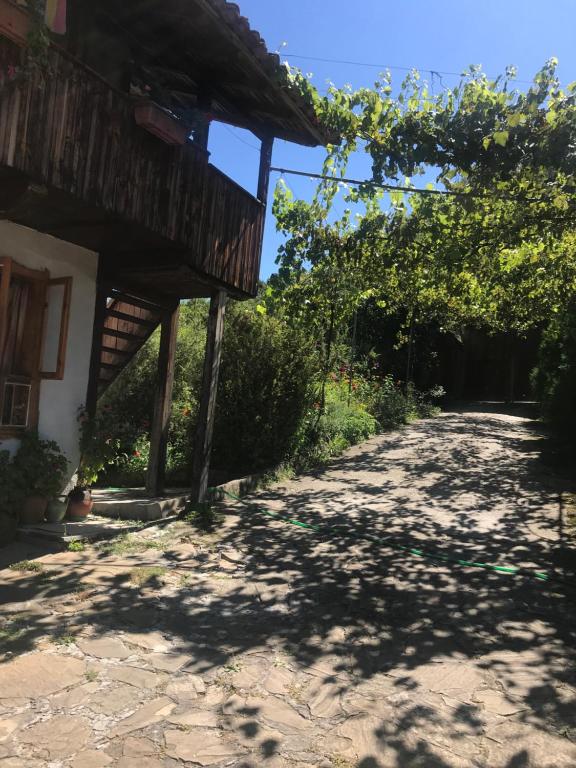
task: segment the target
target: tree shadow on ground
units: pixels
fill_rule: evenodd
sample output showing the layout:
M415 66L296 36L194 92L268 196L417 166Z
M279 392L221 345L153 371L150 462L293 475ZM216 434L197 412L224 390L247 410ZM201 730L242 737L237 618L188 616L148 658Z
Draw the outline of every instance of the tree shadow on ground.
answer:
M241 555L238 569L218 581L219 567L210 553L189 554L179 545L161 554L148 552L126 557L68 553L66 562L42 584L35 575L13 575L0 585L0 602L6 615L19 611L28 623L13 650L26 650L46 631L46 612L53 609L61 630L73 632L88 624L103 632L160 630L193 659L187 670L214 679L226 665L247 654L282 655L288 663L321 676L327 693L344 707L331 723L323 754L344 755L339 764L363 768L406 767L449 768L460 765L518 768L573 765L566 756L576 735L575 612L574 551L561 529L559 493L571 484L548 470L539 460L543 436L539 427L495 414L479 416L463 412L419 423L402 432L373 439L332 463L325 471L225 508L230 520L216 549L232 548ZM134 589L126 569L160 561L182 581L172 589ZM516 575L415 556L397 548L417 546L450 557L524 569ZM319 533L268 517L262 510L268 508L314 525L331 526ZM252 712L235 712L243 720L247 738L258 733L258 704ZM267 755L264 747L257 764L266 765L276 754L271 744ZM350 744L363 743L364 752L350 758ZM534 579L532 571L547 571L552 581ZM364 538L366 532L390 543ZM309 717L306 701L299 710Z

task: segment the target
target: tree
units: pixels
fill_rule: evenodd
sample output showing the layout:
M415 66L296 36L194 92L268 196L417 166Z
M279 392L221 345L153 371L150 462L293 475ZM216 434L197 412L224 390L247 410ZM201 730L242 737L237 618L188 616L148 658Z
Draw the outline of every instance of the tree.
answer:
M471 68L458 86L432 97L417 73L410 74L394 98L389 75L384 75L374 88L354 91L331 88L326 99L306 90L327 130L341 135L341 143L329 146L323 173L331 177L319 183L313 202L294 201L284 185L277 189L274 210L280 230L288 237L278 256L279 272L273 286L292 316L322 329L346 327L354 310L367 296L393 312L404 307L408 326L434 318L447 328L479 323L491 329L524 332L557 312L575 291L573 174L576 167L576 83L563 92L555 76L556 62L551 61L534 77L534 84L525 94L510 89L514 71L492 81L476 68ZM352 151L367 151L373 162L373 180L346 194L347 202L360 211L354 216L349 208L339 220L332 217L332 205ZM422 196L391 192L389 209L382 208L380 184L421 173L432 165L445 189L428 188Z

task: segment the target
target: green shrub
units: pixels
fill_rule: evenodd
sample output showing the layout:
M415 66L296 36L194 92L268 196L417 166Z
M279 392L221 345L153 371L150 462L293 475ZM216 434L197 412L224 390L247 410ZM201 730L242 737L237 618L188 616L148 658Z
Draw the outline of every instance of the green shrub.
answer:
M305 330L292 328L282 316L258 312L256 301L241 303L231 302L227 308L215 421L212 467L219 475L238 476L283 465L290 471L310 468L325 461L382 430L393 429L419 416L434 415L434 392L423 394L411 388L407 397L391 376L380 376L373 360L357 361L351 381L349 368L344 364L332 373L325 388L325 407L322 411L320 347ZM118 452L125 457L99 478L102 483L115 486L140 486L144 483L149 452L149 427L152 416L158 346L157 332L106 395L101 411L105 412L104 422L114 428ZM208 304L204 300L182 305L177 351L172 415L167 456L167 484L173 487L187 485L191 477L193 449L193 432L196 420L203 364ZM336 351L339 359L345 359L350 350L344 345Z
M379 424L383 430L390 430L408 422L413 411L413 409L410 402L401 389L399 382L395 382L391 376L387 375L378 380L374 386L374 395L372 400L371 409Z
M302 424L314 400L314 383L317 372L315 349L309 338L302 332L290 328L281 319L256 312L253 304L231 306L227 312L216 414L214 438L213 466L237 473L244 473L271 467L281 463L291 456L297 443Z
M320 413L320 402L316 402L303 420L297 447L294 452L293 462L298 470L308 469L342 453L345 449L362 441L378 432L378 423L374 416L368 412L365 404L359 400L359 383L356 379L351 393L345 376L334 373L327 385L325 395L326 399L324 412Z
M536 397L542 402L542 414L548 419L555 430L566 439L576 443L576 300L573 300L563 313L554 319L544 331L539 351L538 365L532 373L532 383Z
M20 446L13 460L6 465L4 460L4 469L11 478L11 482L15 489L21 490L25 496L32 496L37 495L52 499L56 498L65 486L68 462L55 442L40 439L36 432L28 431L23 433L20 439Z
M437 416L441 410L438 404L439 400L444 397L445 391L442 386L437 386L427 391L423 392L416 389L413 385L409 385L407 398L409 405L409 420L421 418L427 418Z

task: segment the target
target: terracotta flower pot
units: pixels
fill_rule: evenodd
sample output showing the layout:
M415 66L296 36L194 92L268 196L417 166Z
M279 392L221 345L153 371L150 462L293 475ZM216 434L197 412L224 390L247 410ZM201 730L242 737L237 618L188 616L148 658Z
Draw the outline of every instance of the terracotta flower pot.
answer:
M154 103L155 102L146 102L140 103L135 106L135 119L137 124L166 143L173 145L181 145L185 144L189 133L187 127L163 109Z
M83 522L93 509L93 502L90 489L84 489L86 490L74 491L70 496L67 509L67 519L72 522Z
M41 523L44 519L48 503L48 499L41 496L30 496L25 499L19 517L21 525L35 525Z

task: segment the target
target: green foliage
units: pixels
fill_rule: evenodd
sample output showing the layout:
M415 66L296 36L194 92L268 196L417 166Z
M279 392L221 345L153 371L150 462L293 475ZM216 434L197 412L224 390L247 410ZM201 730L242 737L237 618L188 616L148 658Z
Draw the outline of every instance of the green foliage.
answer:
M41 440L35 432L27 431L22 434L19 448L13 461L3 467L11 477L10 482L17 495L32 496L38 495L51 499L55 499L65 487L68 462L58 446L54 441Z
M308 334L301 330L291 328L280 318L255 312L252 303L240 305L231 305L226 318L220 383L218 393L214 439L214 466L243 473L264 469L281 463L289 458L296 444L299 427L314 398L314 385L318 368L313 344Z
M189 523L198 529L201 533L212 533L223 521L223 516L213 504L209 502L205 502L199 504L184 517L185 522Z
M130 579L133 584L138 587L153 586L159 586L161 577L163 577L167 572L167 568L160 566L145 566L132 569L130 575Z
M377 420L367 411L365 406L353 398L348 401L345 387L341 383L330 382L327 388L325 409L321 413L319 401L309 413L302 426L299 445L294 460L297 469L308 469L333 457L338 455L347 448L375 434L378 429Z
M390 375L386 375L379 381L375 385L372 408L376 418L382 429L387 430L392 429L407 423L415 417L417 413L412 400L403 393L399 382L395 382Z
M307 433L305 447L307 451L300 454L300 461L304 457L309 466L314 465L312 459L317 456L319 458L336 456L348 447L361 441L376 433L377 424L374 418L356 403L349 405L342 400L327 401L325 411L316 422L312 423L310 431Z
M101 481L113 485L143 485L149 450L149 432L154 406L153 398L156 384L159 335L158 330L140 351L126 372L116 381L105 395L99 410L107 410L112 420L112 433L119 441L117 460L100 475ZM174 486L188 484L191 476L191 443L197 412L206 335L207 301L194 301L181 304L175 364L175 376L167 461L167 478L169 483Z
M576 168L576 86L562 90L556 77L556 61L551 60L536 75L526 94L513 89L514 70L510 68L503 77L491 80L476 66L465 72L458 86L433 94L417 72L410 73L394 96L390 74L386 72L371 89L330 88L325 99L312 94L309 99L326 131L339 134L342 141L328 147L324 172L333 178L320 182L312 202L294 200L282 182L277 188L274 209L279 229L287 238L278 255L279 272L272 282L274 301L283 303L294 320L329 333L348 324L354 311L371 299L392 314L405 309L407 324L434 322L451 331L468 324L493 330L523 333L542 324L564 307L576 289L576 257L573 224L576 207L572 181ZM372 182L345 192L345 203L351 207L338 218L332 207L350 157L356 150L368 153L372 167ZM436 169L439 183L456 195L452 197L410 195L394 190L386 202L376 185L394 181L410 188L412 179L428 168Z
M97 480L101 472L107 467L118 463L122 459L121 448L122 441L118 433L121 429L111 408L104 406L95 416L91 416L83 409L79 409L78 418L80 430L80 463L78 471L78 486L83 488L92 486Z
M556 75L557 61L551 58L534 77L532 86L524 93L514 89L515 68L509 67L503 76L491 80L478 66L469 67L455 87L432 92L427 81L415 70L409 73L394 95L390 72L383 73L372 88L351 89L331 87L324 99L300 85L301 94L308 99L326 132L340 137L342 141L329 147L327 162L337 176L342 173L351 154L360 147L369 153L375 182L380 183L386 178L404 180L422 172L425 164L440 169L440 180L449 184L456 178L468 183L490 186L509 179L520 172L558 171L571 175L576 169L576 120L575 84L562 89ZM367 185L365 192L370 195L373 190Z
M417 413L417 407L407 403L401 390L357 364L351 380L348 367L335 368L338 360L347 358L346 329L335 323L331 354L327 357L321 311L317 315L319 323L311 329L292 314L289 305L278 300L274 291L266 289L258 300L240 304L230 303L226 315L213 447L212 468L228 478L280 466L286 472L311 467L326 460L384 428L392 428L406 422L408 413ZM101 481L118 485L136 486L143 483L149 452L149 414L143 404L151 410L150 393L154 388L157 340L154 336L106 398L109 423L116 426L124 459L107 470ZM183 305L184 326L180 331L175 380L175 399L168 453L168 482L189 482L193 447L192 437L197 407L196 395L191 392L190 381L199 388L203 360L206 314L205 302L196 302L199 306ZM194 524L212 526L209 512L194 512Z
M11 564L9 567L12 570L20 572L42 573L44 569L42 564L35 561L25 560Z
M346 449L382 431L393 430L416 418L436 415L439 410L433 401L443 395L441 388L427 393L419 393L411 386L405 395L399 384L389 376L366 376L355 374L350 381L350 370L343 366L336 372L332 373L326 388L326 405L322 413L319 401L307 415L302 426L299 443L292 461L297 470L309 469L338 455Z
M66 647L70 646L74 644L76 640L75 636L68 634L55 634L50 640L56 645Z
M11 519L16 519L16 515L24 500L25 494L22 479L19 473L14 470L14 464L9 451L0 451L0 514L2 517L0 524L0 530L4 531L7 536L14 526Z
M83 552L86 548L86 544L83 540L79 539L80 540L74 540L69 542L67 546L67 550L71 552Z
M540 348L538 368L532 373L532 380L536 395L542 401L543 413L559 434L572 442L576 441L576 298L566 308L562 313L554 317L544 332Z

